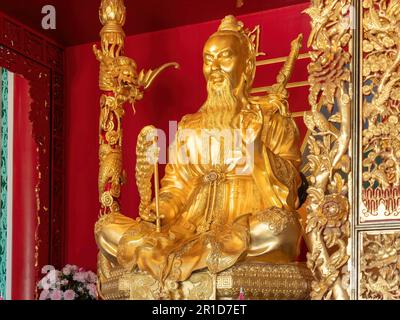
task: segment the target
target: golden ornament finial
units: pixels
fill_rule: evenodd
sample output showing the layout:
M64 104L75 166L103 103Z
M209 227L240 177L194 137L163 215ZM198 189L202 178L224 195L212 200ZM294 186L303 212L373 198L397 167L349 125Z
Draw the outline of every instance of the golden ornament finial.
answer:
M125 34L123 30L123 25L125 24L126 14L126 9L123 0L102 0L99 10L99 14L100 22L104 25L100 33L102 45L103 54L111 57L115 57L119 56L122 49L124 45Z
M228 15L223 18L219 27L218 26L218 31L229 31L242 32L243 28L243 22L239 21L232 15Z
M105 25L108 23L114 23L118 24L122 26L125 24L126 14L126 8L125 8L123 0L104 0L103 2L102 0L99 10L99 17L102 24Z

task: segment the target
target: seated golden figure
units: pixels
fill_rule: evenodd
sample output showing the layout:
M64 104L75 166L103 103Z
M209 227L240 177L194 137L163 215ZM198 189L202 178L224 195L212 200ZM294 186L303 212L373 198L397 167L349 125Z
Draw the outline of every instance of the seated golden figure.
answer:
M179 125L175 140L169 151L169 159L159 192L159 211L161 215L161 230L156 229L156 200L146 207L141 207L140 218L135 220L116 212L111 213L96 224L96 240L102 256L114 266L122 267L128 272L135 270L149 274L160 283L177 283L187 280L197 270L208 270L212 275L221 272L240 262L285 264L294 262L298 256L302 230L296 210L299 205L298 190L301 184L300 170L301 156L298 130L292 118L286 111L286 101L276 92L260 97L251 96L250 92L254 77L258 47L255 34L244 29L243 24L231 16L227 16L216 31L206 42L203 53L204 62L203 70L207 83L207 99L198 112L184 116ZM236 137L239 132L240 143L229 141L229 137ZM143 187L138 176L138 190Z

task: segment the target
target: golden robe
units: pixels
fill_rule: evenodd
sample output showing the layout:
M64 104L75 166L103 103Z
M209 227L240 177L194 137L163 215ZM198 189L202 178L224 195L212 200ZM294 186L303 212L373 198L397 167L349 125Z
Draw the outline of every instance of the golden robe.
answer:
M170 150L170 159L179 160L166 165L165 175L161 182L160 197L160 208L166 207L171 208L162 221L161 233L156 232L154 224L144 221L137 221L120 214L114 214L96 235L98 243L102 244L102 253L107 257L115 256L119 264L129 269L138 268L151 274L158 280L183 281L190 277L192 272L206 267L213 273L219 272L233 266L238 260L254 260L286 263L293 261L298 254L301 229L295 212L298 188L301 182L299 171L301 156L298 130L292 118L283 116L275 108L263 112L264 118L261 134L262 150L255 150L254 168L245 174L238 172L239 167L249 165L243 162L238 165L237 160L226 158L221 149L211 147L206 153L202 141L200 121L202 116L201 112L185 116L178 126L177 138ZM183 129L192 129L191 134L179 139ZM111 239L119 243L116 247L106 245ZM203 162L193 158L199 154L203 157ZM214 163L217 158L224 160L221 164ZM183 156L189 157L184 165Z

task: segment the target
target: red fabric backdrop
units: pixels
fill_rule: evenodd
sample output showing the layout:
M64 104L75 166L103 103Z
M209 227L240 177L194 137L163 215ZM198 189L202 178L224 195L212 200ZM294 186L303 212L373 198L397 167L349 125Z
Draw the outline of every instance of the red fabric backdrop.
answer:
M134 58L140 68L154 68L166 62L175 61L181 65L180 70L168 70L159 77L145 94L143 101L136 103L137 112L135 116L130 107L126 108L126 115L123 122L124 136L124 166L129 180L122 190L122 210L124 214L132 217L136 217L139 200L136 188L134 175L136 138L141 128L151 123L168 133L169 121L179 121L184 114L195 112L206 98L206 88L202 73L202 48L208 37L217 29L219 21L209 22L127 37L125 54ZM66 49L67 125L66 192L66 251L65 262L78 264L87 268L96 269L96 257L97 251L93 233L94 224L98 217L99 210L97 185L98 163L98 125L99 113L98 64L92 53L92 43ZM303 45L306 41L310 29L308 16L301 13L308 5L302 4L239 17L249 29L256 25L261 25L261 36L260 49L267 54L261 59L268 59L287 55L290 49L290 41L302 32L304 36ZM254 86L273 85L278 70L281 65L259 66ZM290 90L290 101L291 111L303 111L307 109L307 86ZM301 60L296 66L292 81L304 81L307 77L306 65L309 61ZM298 123L301 133L305 135L305 127L299 117ZM308 51L304 44L303 52Z
M12 299L34 299L35 289L36 270L35 265L36 260L35 255L35 233L37 224L36 217L36 200L35 188L38 181L36 168L38 159L36 148L36 144L32 135L32 123L29 118L29 114L31 109L31 99L29 93L29 82L21 76L16 74L14 78L14 124L13 135L14 139L13 144L13 220L12 263ZM40 244L48 248L47 240Z

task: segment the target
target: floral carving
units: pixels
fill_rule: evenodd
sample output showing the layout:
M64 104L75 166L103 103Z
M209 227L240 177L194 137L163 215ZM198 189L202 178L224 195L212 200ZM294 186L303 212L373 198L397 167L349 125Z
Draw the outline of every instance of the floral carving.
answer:
M362 252L360 264L361 279L360 284L360 298L365 299L381 299L400 300L400 232L370 233L366 232L362 234Z
M399 137L400 127L399 119L400 113L400 43L399 39L400 29L400 2L396 0L365 0L363 4L363 33L362 50L363 58L362 83L363 105L362 114L363 118L362 151L363 157L362 164L363 172L362 177L364 190L378 190L384 192L389 189L400 187L400 141ZM364 197L363 201L367 208L364 212L364 218L375 214L375 206L369 205L368 202L377 198ZM385 215L393 215L397 210L396 206L384 206Z
M308 138L307 167L308 179L310 184L306 206L308 212L306 231L307 240L310 250L307 256L307 264L313 273L315 278L311 295L313 299L349 299L346 267L349 257L346 251L349 235L348 175L350 174L350 159L348 155L348 151L350 140L350 111L351 93L349 88L351 72L350 68L351 56L348 46L351 39L350 24L350 0L317 0L305 11L311 18L312 30L307 44L313 49L310 53L311 61L308 67L310 87L309 102L312 110L304 114L304 121L312 135Z

